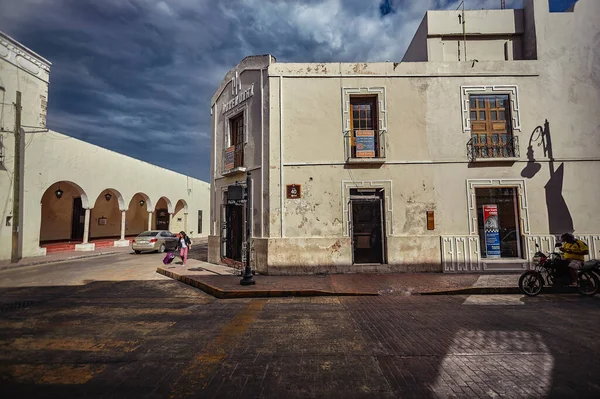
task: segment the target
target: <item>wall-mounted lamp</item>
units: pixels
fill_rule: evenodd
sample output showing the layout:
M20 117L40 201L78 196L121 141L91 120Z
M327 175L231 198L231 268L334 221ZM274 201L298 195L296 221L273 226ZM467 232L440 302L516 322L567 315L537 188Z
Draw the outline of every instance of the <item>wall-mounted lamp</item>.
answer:
M107 192L104 196L106 200L106 201L110 201L111 197L112 199L112 194L111 196L110 192Z
M140 206L142 206L146 203L145 202L143 199L139 201Z
M55 192L55 197L56 195L57 199L60 199L61 198L64 192L60 188L60 184L58 184L58 188Z

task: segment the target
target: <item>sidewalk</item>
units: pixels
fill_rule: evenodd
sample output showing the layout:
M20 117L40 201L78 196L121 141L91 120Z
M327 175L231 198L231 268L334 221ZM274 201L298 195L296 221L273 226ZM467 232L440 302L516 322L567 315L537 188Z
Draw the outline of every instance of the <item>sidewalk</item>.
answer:
M417 273L376 274L303 275L297 276L268 276L254 275L255 285L245 286L240 285L240 276L235 274L235 270L228 267L197 261L192 266L171 265L158 268L156 272L200 289L218 298L243 298L305 296L360 296L391 295L424 295L519 294L518 281L520 274L497 274L491 275L467 274Z
M10 260L6 261L0 261L0 270L45 264L54 263L87 258L110 255L114 254L131 252L131 247L104 247L93 251L80 251L60 252L52 253L46 256L30 257L24 258L15 263L11 263Z

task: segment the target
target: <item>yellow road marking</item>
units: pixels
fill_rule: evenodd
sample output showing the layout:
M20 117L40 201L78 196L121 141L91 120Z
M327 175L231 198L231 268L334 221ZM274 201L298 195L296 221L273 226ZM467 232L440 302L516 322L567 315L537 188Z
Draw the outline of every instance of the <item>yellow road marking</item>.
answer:
M15 365L0 365L0 373L11 375L13 379L19 382L33 382L37 384L85 384L106 368L106 365L90 365L86 364L74 365L43 365L17 364Z
M194 358L190 364L184 371L181 377L173 388L171 394L170 398L178 398L193 395L197 387L204 389L208 384L212 376L223 359L225 359L229 351L234 348L244 334L260 313L267 302L266 298L259 300L252 300L245 309L240 312L228 323L223 327L212 341L206 346L205 350Z
M65 337L57 338L42 338L18 338L11 340L4 340L0 341L0 348L14 350L28 351L43 350L68 351L84 351L95 352L115 350L127 352L131 352L139 347L138 341L122 341L118 340L102 341L95 339Z

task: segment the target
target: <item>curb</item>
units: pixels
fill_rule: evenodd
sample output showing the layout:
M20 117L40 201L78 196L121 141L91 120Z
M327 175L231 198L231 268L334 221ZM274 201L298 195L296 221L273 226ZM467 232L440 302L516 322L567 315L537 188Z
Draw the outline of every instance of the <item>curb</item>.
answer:
M219 299L250 298L263 298L286 297L306 297L329 296L378 296L378 293L366 292L343 292L339 293L331 291L317 290L228 290L224 290L189 277L180 275L170 271L158 267L157 273L199 289Z
M57 263L75 260L89 258L98 257L117 254L121 253L121 251L114 251L112 252L105 252L94 254L90 254L74 256L66 258L57 259L49 260L42 260L29 263L19 264L13 264L2 266L0 266L0 271L25 267L35 266L47 264Z
M522 292L519 287L470 287L468 288L461 288L450 290L445 290L422 292L418 293L421 295L492 295L494 294L499 295L522 294Z

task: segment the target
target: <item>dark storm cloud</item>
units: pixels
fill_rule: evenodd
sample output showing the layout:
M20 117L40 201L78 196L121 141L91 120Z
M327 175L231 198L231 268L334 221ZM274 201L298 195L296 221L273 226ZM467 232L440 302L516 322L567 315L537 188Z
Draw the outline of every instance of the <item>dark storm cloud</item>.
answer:
M383 17L391 13L395 13L395 10L393 6L393 1L391 0L384 0L380 3L379 8L380 12L382 17Z
M221 0L101 0L0 0L0 26L2 30L52 62L50 84L48 126L52 129L131 156L208 181L210 166L210 99L227 71L247 55L271 53L281 62L364 61L400 60L424 14L427 9L457 8L458 1L436 0ZM497 0L469 0L471 8L493 7Z

